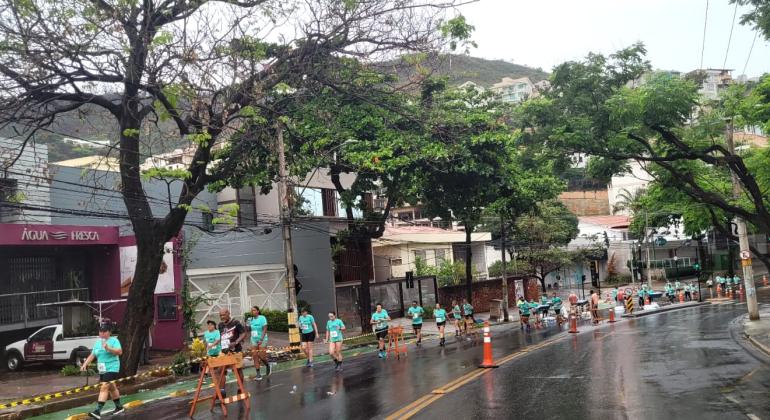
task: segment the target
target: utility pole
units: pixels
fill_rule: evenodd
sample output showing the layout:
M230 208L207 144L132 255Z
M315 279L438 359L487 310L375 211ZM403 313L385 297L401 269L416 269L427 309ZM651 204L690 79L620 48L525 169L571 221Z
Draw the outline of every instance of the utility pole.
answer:
M506 262L506 235L505 222L502 213L500 218L501 224L501 248L502 270L502 281L501 288L502 290L503 322L509 322L508 304L509 306L508 293Z
M650 247L650 243L652 239L649 233L648 218L648 213L645 209L645 234L648 243L646 248L647 256L647 278L648 288L652 291L652 274L651 270Z
M741 263L743 271L744 281L746 292L746 301L750 320L760 320L753 274L753 270L751 258L751 252L749 246L747 229L745 220L741 216L736 216L736 223L738 227L738 233L740 249ZM735 155L735 148L733 138L733 123L731 119L728 119L726 127L726 141L729 152L731 156ZM735 172L731 169L731 174L733 189L733 198L738 199L742 192L741 185Z
M291 346L298 348L300 344L300 339L299 332L297 328L297 313L296 282L294 268L290 216L290 210L288 194L288 185L286 173L285 151L283 133L283 127L278 123L276 127L277 135L277 148L279 164L279 176L278 189L280 205L280 218L282 229L283 244L286 269L287 314L289 329L289 341Z

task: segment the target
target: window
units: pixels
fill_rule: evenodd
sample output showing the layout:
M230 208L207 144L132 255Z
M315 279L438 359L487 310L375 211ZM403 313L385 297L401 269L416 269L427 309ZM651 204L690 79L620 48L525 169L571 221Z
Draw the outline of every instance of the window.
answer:
M313 188L305 188L304 190L300 190L301 196L301 204L302 214L314 216L324 216L322 192L321 189Z
M442 249L436 249L434 250L435 254L435 265L437 266L441 264L442 262L446 261L447 252L448 250L444 248L440 248Z
M158 320L177 320L177 302L176 295L169 295L165 296L158 296L157 300L158 314Z
M337 201L337 214L346 217L347 213L344 204L340 198L338 194L336 195ZM363 217L363 213L361 209L357 207L353 207L353 217L357 219ZM359 200L362 198L360 196L356 198Z
M419 258L421 261L426 262L426 254L425 250L415 250L414 252L413 250L414 256L414 261L416 262L418 258Z
M29 341L52 341L55 330L55 327L50 327L39 331L29 338Z

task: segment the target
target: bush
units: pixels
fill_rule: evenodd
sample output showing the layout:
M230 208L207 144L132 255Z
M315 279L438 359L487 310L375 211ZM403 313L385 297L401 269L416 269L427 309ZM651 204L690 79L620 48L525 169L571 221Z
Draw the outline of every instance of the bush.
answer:
M432 319L434 318L433 313L435 308L433 307L424 307L425 312L423 318L426 319Z
M265 316L267 320L268 324L268 331L283 332L288 332L288 324L287 313L286 311L265 309L261 309L260 314ZM250 311L244 314L244 320L247 325L249 320L252 316Z
M189 358L187 352L180 352L176 353L172 362L173 366L172 371L177 376L183 376L189 373Z
M78 366L72 365L66 365L61 369L60 374L63 376L77 376L81 374L80 369Z

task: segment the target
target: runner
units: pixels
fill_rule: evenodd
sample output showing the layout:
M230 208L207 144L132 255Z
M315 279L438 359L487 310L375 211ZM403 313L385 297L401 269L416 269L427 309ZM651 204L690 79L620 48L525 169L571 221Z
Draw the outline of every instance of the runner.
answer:
M433 314L436 321L436 324L439 331L440 342L440 346L444 347L445 343L445 326L447 317L447 313L445 309L442 309L440 303L436 303L436 305Z
M262 380L261 369L261 365L264 364L266 369L266 376L270 376L271 370L270 366L267 360L266 350L268 338L267 333L268 322L265 316L260 314L260 310L258 306L253 306L251 310L251 316L248 322L250 334L251 352L252 358L256 372L255 380Z
M526 331L530 331L529 319L530 315L530 311L529 304L525 300L521 299L517 305L519 309L520 313L520 321L522 331L526 326Z
M307 308L302 308L300 316L298 320L301 333L301 346L308 360L307 361L306 366L312 368L313 366L313 344L316 339L316 335L318 330L316 322L313 316L309 314Z
M217 325L220 333L220 344L222 349L222 353L238 353L242 352L242 342L246 337L245 330L243 326L239 321L232 318L228 309L221 309L219 314L221 322ZM234 373L239 375L243 381L243 369L238 367ZM224 387L225 383L224 378L221 378L221 386ZM225 396L225 390L222 388L222 395Z
M600 298L597 292L593 290L591 290L590 308L594 326L599 323L598 306Z
M124 412L124 408L120 400L120 395L118 390L116 384L112 382L118 379L118 373L120 369L120 361L119 357L122 353L122 347L117 337L111 337L111 325L102 322L99 327L99 338L95 343L91 353L81 366L81 371L87 371L88 365L96 358L101 383L97 401L97 406L95 410L89 413L90 418L101 419L101 411L106 402L108 397L114 402L115 408L112 415L118 414Z
M557 323L559 326L563 324L564 319L561 312L562 308L562 299L554 293L552 295L551 304L556 316Z
M326 337L324 341L329 343L329 353L335 363L335 371L342 371L342 354L343 332L346 328L342 320L338 319L335 312L329 312L328 317L329 319L326 326Z
M617 303L618 301L618 288L616 287L614 287L611 292L611 295L613 302Z
M378 303L376 305L376 311L372 314L370 323L374 326L375 334L378 340L378 357L382 358L386 358L385 343L385 339L388 333L388 323L391 319L385 309L383 309L382 304Z
M646 291L646 285L642 285L642 287L638 290L637 295L638 297L639 307L642 308L644 307Z
M687 301L691 301L692 300L691 295L692 288L690 284L689 283L684 285L685 300Z
M216 329L217 323L212 320L207 320L207 330L204 334L204 341L207 347L207 355L210 357L215 357L219 356L221 352L220 339L220 332ZM215 369L211 369L210 373L212 380L212 384L216 384L219 383L218 379L216 375Z
M468 329L468 321L474 322L473 316L474 310L473 306L469 303L467 299L463 299L463 303L462 308L465 321L463 327L463 328L467 335Z
M460 320L462 319L461 310L461 309L456 300L452 300L452 307L453 323L455 327L456 332L456 336L460 336L461 329L460 324Z
M417 339L416 345L419 346L421 345L421 332L423 320L422 317L425 311L421 306L419 306L417 301L412 301L412 306L407 310L408 315L412 320L412 326Z

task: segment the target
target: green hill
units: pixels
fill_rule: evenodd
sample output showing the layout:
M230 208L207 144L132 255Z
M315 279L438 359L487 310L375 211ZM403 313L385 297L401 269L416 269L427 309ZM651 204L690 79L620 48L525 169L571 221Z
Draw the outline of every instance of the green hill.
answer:
M493 60L463 55L443 55L430 57L416 65L405 58L385 63L383 71L395 71L398 75L400 80L405 83L421 71L429 69L434 76L447 76L451 85L458 85L470 81L480 86L487 88L498 82L504 77L518 78L523 77L529 77L534 83L548 78L549 74L541 70L500 60Z

